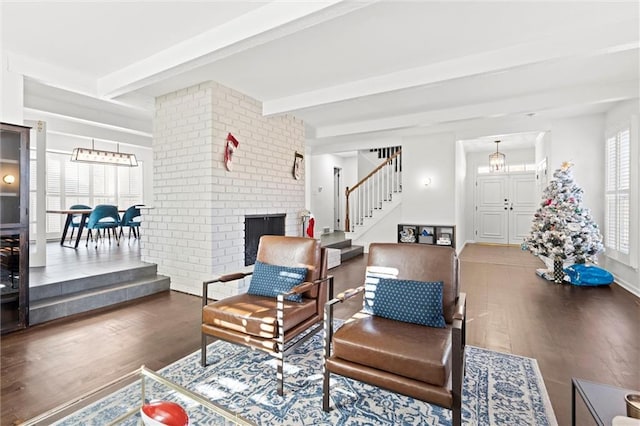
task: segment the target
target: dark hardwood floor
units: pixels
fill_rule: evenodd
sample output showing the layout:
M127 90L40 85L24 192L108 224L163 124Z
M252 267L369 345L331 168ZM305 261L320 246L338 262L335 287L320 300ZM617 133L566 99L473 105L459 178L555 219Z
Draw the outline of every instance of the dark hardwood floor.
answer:
M530 254L513 247L468 245L460 255L462 288L467 294L467 344L534 358L538 361L559 425L570 425L571 376L628 388L640 389L640 300L620 287L584 288L554 284L538 278L533 271L542 264ZM0 424L7 425L30 418L133 370L143 364L153 369L158 369L198 349L200 341L200 298L176 292L167 292L121 306L36 326L31 329L3 336L0 340L1 366ZM367 259L361 255L330 271L335 277L335 293L361 284ZM336 317L346 318L359 309L362 299L354 298L336 309ZM588 413L579 407L579 424L587 424Z

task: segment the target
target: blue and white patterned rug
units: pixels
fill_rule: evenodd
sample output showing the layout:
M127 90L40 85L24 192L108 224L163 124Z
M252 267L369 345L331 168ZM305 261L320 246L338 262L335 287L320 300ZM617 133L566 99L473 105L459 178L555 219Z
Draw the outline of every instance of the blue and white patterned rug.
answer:
M200 351L196 352L160 370L161 375L194 391L260 425L450 425L451 411L340 376L331 375L331 413L322 411L322 333L320 332L286 355L285 394L282 398L276 392L274 359L267 354L217 340L208 346L208 368L200 367ZM463 393L463 423L470 425L557 425L536 360L467 346L467 365ZM141 400L138 385L132 385L59 422L64 425L102 425L122 414L123 407ZM215 419L191 406L188 410L193 425L229 424ZM188 401L164 394L161 399L177 400L184 406L189 405ZM139 424L139 419L132 418L127 424Z

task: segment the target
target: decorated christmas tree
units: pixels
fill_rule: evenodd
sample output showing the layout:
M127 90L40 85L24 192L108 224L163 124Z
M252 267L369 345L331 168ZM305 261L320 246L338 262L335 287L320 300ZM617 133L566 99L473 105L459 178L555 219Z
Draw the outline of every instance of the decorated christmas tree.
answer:
M535 213L530 234L523 243L523 248L542 258L550 269L549 262L562 260L563 264L584 263L588 262L596 263L596 256L604 250L601 235L597 225L593 220L589 209L582 206L583 190L574 182L571 170L573 164L569 162L564 162L560 169L556 170L550 183L543 193L541 205Z

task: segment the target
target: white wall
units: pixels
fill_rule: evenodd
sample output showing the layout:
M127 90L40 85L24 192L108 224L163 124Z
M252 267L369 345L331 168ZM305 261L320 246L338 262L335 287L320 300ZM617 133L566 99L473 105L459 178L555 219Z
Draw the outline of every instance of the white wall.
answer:
M554 171L560 168L564 161L570 161L574 164L572 171L575 183L584 190L582 206L590 209L595 222L602 228L604 216L603 202L604 198L603 184L604 180L604 114L597 114L552 121L550 137L551 137L550 150L548 157L549 179L551 179Z
M402 142L403 155L403 193L402 197L403 203L401 223L429 224L440 225L455 225L456 158L455 154L456 148L453 134L445 133L425 136L404 138ZM431 178L431 183L428 187L423 184L427 178Z
M2 67L0 71L0 121L13 124L24 125L24 119L23 106L24 104L24 79L23 75L15 73L9 69L9 59L3 51L2 56Z
M295 180L292 174L294 152L304 152L304 126L302 121L289 116L263 117L261 103L243 94L213 82L207 82L156 98L153 145L155 198L146 225L147 230L142 248L142 260L158 264L158 273L170 276L172 289L200 295L202 281L227 273L244 269L244 215L285 213L285 235L301 235L300 213L305 207L305 179ZM247 283L211 285L211 297L219 299L245 290ZM227 132L232 133L240 143L233 156L233 170L228 172L223 164Z
M466 180L467 176L466 161L466 157L463 145L461 141L457 141L456 144L455 154L456 158L456 172L455 170L456 182L455 209L456 239L455 243L457 252L460 253L467 239L467 223L466 219L467 215L466 196Z
M622 103L608 112L605 119L605 129L614 129L621 124L629 123L631 127L631 156L632 160L631 181L631 214L630 243L633 251L631 255L635 257L636 265L640 264L640 139L640 107L637 100ZM618 283L640 297L640 269L629 266L607 257L606 254L600 257L602 266L614 274Z

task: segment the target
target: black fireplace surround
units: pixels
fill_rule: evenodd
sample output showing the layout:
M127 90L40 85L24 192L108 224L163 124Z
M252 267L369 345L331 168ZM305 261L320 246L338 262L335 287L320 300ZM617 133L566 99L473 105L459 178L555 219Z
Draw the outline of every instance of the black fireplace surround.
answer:
M245 215L245 231L244 250L245 266L253 265L256 260L258 246L259 240L262 235L285 235L285 214L272 214L268 215Z

